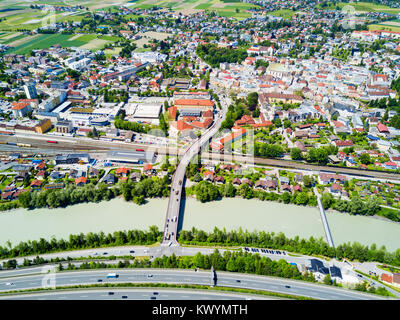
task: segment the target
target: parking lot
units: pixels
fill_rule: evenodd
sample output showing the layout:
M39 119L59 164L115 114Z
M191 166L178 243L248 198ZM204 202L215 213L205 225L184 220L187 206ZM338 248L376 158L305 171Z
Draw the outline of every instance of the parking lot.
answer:
M287 254L286 252L281 250L263 249L243 247L243 248L245 252L254 253L273 255L278 255L287 256Z

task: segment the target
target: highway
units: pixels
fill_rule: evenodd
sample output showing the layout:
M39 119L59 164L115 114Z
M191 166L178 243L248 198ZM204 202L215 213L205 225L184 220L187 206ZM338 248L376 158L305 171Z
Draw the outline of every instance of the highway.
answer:
M119 300L123 299L130 300L213 300L251 300L255 299L260 300L276 300L279 298L258 295L238 293L214 292L207 290L173 289L161 288L150 289L142 288L120 289L122 288L108 288L106 289L99 289L67 290L62 290L50 293L46 292L29 293L12 295L5 297L0 296L0 300L72 300Z
M106 283L146 283L150 284L155 283L184 284L212 285L213 283L210 271L179 270L167 269L106 269L102 270L72 271L54 272L54 283L57 288L78 285L91 285L95 284L100 285ZM362 293L357 291L340 288L318 284L280 278L217 271L217 278L216 285L225 287L242 288L257 290L262 290L326 300L381 300L389 298ZM47 281L52 274L41 275L29 275L16 277L2 278L0 281L0 294L14 290L23 290L41 288L52 283ZM116 272L120 276L117 278L106 278L107 273Z

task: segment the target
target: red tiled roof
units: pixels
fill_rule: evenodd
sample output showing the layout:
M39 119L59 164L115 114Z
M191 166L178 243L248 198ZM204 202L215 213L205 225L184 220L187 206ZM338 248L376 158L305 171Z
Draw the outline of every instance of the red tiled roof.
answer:
M120 174L123 173L127 174L129 171L129 169L124 167L121 167L116 169L116 174Z
M334 142L336 145L337 146L351 146L353 145L353 141L349 140L341 141L342 140L337 140Z
M76 178L75 180L75 184L84 183L88 182L87 181L87 178L82 176L83 177Z
M207 106L211 107L214 106L214 102L210 101L212 100L200 99L179 99L174 101L175 106L181 105L190 106Z
M389 131L387 127L388 126L386 126L383 124L379 122L377 125L377 129L378 127L379 132L384 133L389 133Z
M31 104L27 103L23 103L15 102L11 104L13 105L12 110L21 110L25 108Z

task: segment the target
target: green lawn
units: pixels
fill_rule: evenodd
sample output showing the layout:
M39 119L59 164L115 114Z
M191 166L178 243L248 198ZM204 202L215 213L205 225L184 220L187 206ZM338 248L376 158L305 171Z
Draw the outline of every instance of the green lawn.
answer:
M291 10L285 9L280 9L282 10L278 10L270 12L268 14L279 17L282 17L284 19L291 19L296 13L296 12Z
M368 26L368 27L370 31L379 30L384 30L396 32L400 32L400 26L393 26L381 24L372 24Z
M335 5L333 4L329 4L329 5L325 7L321 7L321 5L317 5L318 8L320 8L328 10L332 10L336 8L337 7L341 9L346 6L353 6L357 12L378 12L391 13L395 14L400 13L400 9L394 8L389 7L389 6L377 4L375 3L363 2L349 3L339 2Z
M7 53L26 54L35 49L45 49L57 44L63 47L78 47L82 46L95 39L99 39L106 40L112 42L117 41L119 37L111 36L100 36L93 34L83 35L73 40L69 40L77 35L57 34L43 34L38 37L9 50Z

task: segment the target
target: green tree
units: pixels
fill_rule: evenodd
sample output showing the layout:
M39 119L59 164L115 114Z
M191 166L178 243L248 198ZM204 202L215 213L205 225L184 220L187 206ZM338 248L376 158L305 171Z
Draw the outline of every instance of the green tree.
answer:
M300 149L298 148L292 148L291 151L290 155L293 160L301 160L302 158L302 154Z

